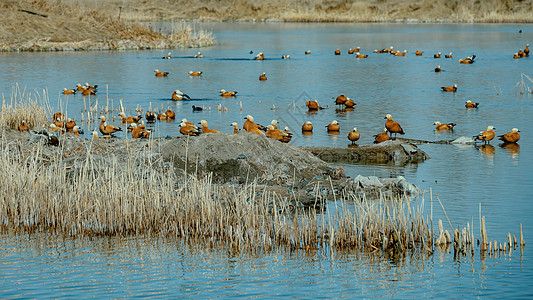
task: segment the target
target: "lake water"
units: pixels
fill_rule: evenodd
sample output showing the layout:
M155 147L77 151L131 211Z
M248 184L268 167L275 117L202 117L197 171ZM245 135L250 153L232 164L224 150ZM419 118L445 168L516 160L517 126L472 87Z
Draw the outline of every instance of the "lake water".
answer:
M477 237L479 204L486 219L489 238L503 241L507 232L518 236L521 222L527 243L533 235L532 207L533 173L531 161L533 142L529 119L533 114L533 94L521 95L516 87L523 74L533 77L533 58L513 59L511 55L533 40L533 26L521 24L496 25L356 24L214 24L201 25L215 32L219 45L201 50L205 58L192 58L198 49L172 50L173 60L161 60L168 51L69 52L61 53L0 53L0 90L8 101L14 84L41 92L46 90L54 110L65 109L79 121L84 105L99 103L117 108L120 98L129 112L140 104L145 110L151 101L154 108L169 107L176 111L178 117L197 122L206 119L211 127L230 134L232 120L242 125L244 116L251 113L259 124L268 124L273 118L296 134L290 144L347 147L347 132L356 126L361 134L360 144L369 144L383 128L385 114L390 113L403 127L407 138L427 140L450 140L463 136L472 137L492 124L499 136L514 127L520 128L522 138L516 147L502 148L496 140L486 147L447 145L420 145L432 158L420 165L345 165L348 175L404 176L413 183L438 195L453 225L462 227L473 218ZM300 298L367 297L444 297L449 298L498 297L533 298L533 267L530 247L496 258L454 258L453 253L396 260L350 253L310 253L285 251L252 255L230 254L221 247L215 249L174 240L139 237L126 238L64 239L47 234L5 235L0 240L0 294L2 298L101 297L161 297L212 298L222 296L288 296ZM98 94L90 98L79 95L64 97L59 91L86 82L99 85ZM337 111L333 100L340 92L354 99L357 105L354 111ZM179 123L155 123L153 129L156 136L178 135ZM376 53L372 50L390 47L409 50L406 58ZM303 104L313 98L329 108L309 115ZM454 132L436 132L432 124L436 121L458 123ZM176 88L192 97L194 101L172 102L168 100ZM335 119L341 124L341 135L329 135L323 126ZM301 136L300 127L308 119L315 127L313 136ZM347 54L347 49L358 47L370 57L361 60ZM220 89L239 91L236 99L223 99L217 94ZM439 204L433 203L435 218L448 222ZM477 62L471 65L460 65L457 60L475 54ZM458 85L457 93L441 93L440 86ZM481 103L479 109L465 110L466 99ZM154 69L170 72L169 78L154 78ZM205 72L201 77L188 77L189 70ZM98 124L82 124L87 135ZM259 52L265 53L266 61L251 60ZM203 112L192 112L191 105L206 107ZM257 76L266 71L268 81L260 82ZM443 58L434 60L433 53L442 52ZM219 104L228 108L227 112L216 111ZM429 193L425 193L425 207L429 209ZM424 51L423 57L413 55L416 49ZM339 57L332 54L337 47L343 52ZM441 65L443 72L434 73L436 65ZM290 60L279 59L286 54L292 55ZM452 60L443 57L453 51ZM526 85L532 88L533 84L525 78ZM303 55L308 48L313 54Z

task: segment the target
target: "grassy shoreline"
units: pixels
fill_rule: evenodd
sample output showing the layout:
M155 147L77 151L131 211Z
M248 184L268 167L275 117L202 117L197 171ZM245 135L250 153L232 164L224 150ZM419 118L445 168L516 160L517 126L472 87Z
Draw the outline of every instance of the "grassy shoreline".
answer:
M216 44L215 38L211 32L201 29L197 30L188 24L178 22L169 34L157 32L152 28L135 21L122 19L118 16L112 16L109 10L99 7L91 8L76 2L69 2L61 0L20 0L6 0L0 7L0 13L3 17L0 21L0 51L68 51L91 50L122 50L163 49L210 46Z
M477 1L473 0L459 1L437 0L433 1L379 0L354 1L350 0L297 0L293 1L285 0L237 0L205 1L195 0L191 1L181 0L131 0L127 1L113 0L109 1L97 0L87 0L87 6L94 7L105 5L106 9L116 15L131 21L153 21L190 20L226 22L239 21L310 22L391 22L450 23L533 23L533 1L505 0L499 0ZM179 10L167 9L170 7L180 7Z

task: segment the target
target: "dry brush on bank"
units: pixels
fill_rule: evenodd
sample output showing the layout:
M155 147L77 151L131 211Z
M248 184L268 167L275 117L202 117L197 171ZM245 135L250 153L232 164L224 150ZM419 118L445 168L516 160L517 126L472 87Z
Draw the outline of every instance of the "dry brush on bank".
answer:
M499 0L479 1L473 0L461 1L439 0L434 1L380 0L359 1L343 0L299 0L295 1L283 0L266 1L268 0L210 1L166 0L131 0L126 2L117 0L108 1L96 0L90 0L88 5L92 6L103 5L110 11L129 20L142 20L146 21L163 20L179 20L238 21L264 21L307 22L397 22L413 21L422 22L533 22L533 2L516 0ZM178 7L181 9L168 9L173 7Z
M57 0L20 0L6 0L0 6L0 13L3 17L0 21L0 51L7 51L99 50L116 49L154 49L188 47L201 47L215 44L214 36L209 32L202 30L194 32L191 27L183 26L182 31L169 35L157 32L151 28L139 23L125 21L117 15L111 15L110 11L101 6L90 8L83 2L76 2Z

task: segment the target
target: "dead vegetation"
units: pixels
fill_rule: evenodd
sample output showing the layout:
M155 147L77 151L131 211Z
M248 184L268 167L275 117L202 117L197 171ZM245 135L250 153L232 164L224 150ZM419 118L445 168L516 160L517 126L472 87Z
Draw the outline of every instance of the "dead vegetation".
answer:
M415 201L405 193L377 193L377 198L369 198L367 193L348 189L331 193L333 200L320 192L319 184L315 185L314 205L303 206L295 193L281 194L265 186L259 187L256 180L226 184L215 184L213 174L200 174L197 165L179 168L172 159L165 159L164 148L154 139L143 141L126 139L115 142L103 139L91 141L72 135L62 136L59 144L52 145L38 134L12 130L10 125L17 111L37 109L39 117L32 120L37 128L45 122L40 118L50 110L39 106L41 101L47 102L45 97L35 99L23 97L25 93L13 92L18 97L2 108L0 143L0 175L0 230L6 232L45 232L74 237L138 235L179 238L187 241L223 245L234 252L270 251L280 249L312 251L321 249L357 251L367 253L400 256L415 252L430 255L437 249L446 252L452 246L457 255L474 255L474 224L466 224L465 229L454 228L448 220L454 239L439 220L439 236L433 231L433 199L431 203L431 214L427 215L423 198ZM520 243L508 233L506 242L498 243L488 239L483 217L479 251L483 255L510 255L518 246L523 249L525 242L520 230ZM185 162L200 160L194 153L207 154L196 150L188 143L171 145L178 151L185 153ZM320 173L327 178L320 183L336 191L331 174ZM283 178L288 182L296 182L295 178ZM288 165L297 163L292 161L281 162ZM329 169L320 165L316 170ZM249 163L253 163L255 158L250 156Z
M473 0L461 1L439 0L434 1L380 0L361 1L339 0L300 0L294 1L280 0L268 1L264 0L214 1L158 0L131 0L126 2L118 0L105 1L99 0L89 0L87 5L92 7L104 5L106 9L129 20L155 21L160 20L247 21L321 22L394 22L398 21L435 22L533 22L533 2L516 0L499 0L479 1ZM181 9L168 9L173 7L178 7Z
M0 50L7 51L42 51L65 50L95 50L118 49L146 49L208 46L215 43L213 35L201 30L195 34L190 27L183 26L183 32L177 32L172 36L157 32L148 26L142 24L121 19L119 15L111 15L110 11L100 6L92 8L85 6L84 2L70 2L58 0L25 0L19 1L7 0L0 3L0 13L3 17L0 21Z

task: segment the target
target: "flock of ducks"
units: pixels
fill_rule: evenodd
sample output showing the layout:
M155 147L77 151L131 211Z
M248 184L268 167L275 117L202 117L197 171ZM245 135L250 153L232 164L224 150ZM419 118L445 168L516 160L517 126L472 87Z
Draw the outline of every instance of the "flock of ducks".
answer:
M235 134L244 131L262 135L286 143L291 140L292 134L286 126L283 131L278 129L277 120L272 120L270 124L266 127L256 123L252 115L247 115L241 130L237 122L231 122ZM146 127L141 115L128 117L122 112L118 115L131 133L133 138L148 138L151 133ZM375 143L380 143L390 139L395 139L398 134L405 134L402 126L387 113L383 131L373 136ZM78 136L83 133L73 120L69 118L63 121L63 115L59 112L53 115L53 122L50 126L50 132L71 133ZM201 128L185 119L181 119L179 132L184 135L196 136L211 133L219 133L219 131L209 128L206 120L201 120L198 124ZM95 95L97 86L85 82L85 86L78 83L74 89L64 88L63 94L67 95L79 93L86 95ZM169 108L165 113L156 114L150 110L145 113L146 122L151 123L157 120L175 120L175 113ZM103 136L111 136L123 129L107 123L105 116L101 116L99 130ZM493 126L488 126L486 130L479 133L473 138L487 144L496 137ZM521 139L518 128L513 128L510 132L497 137L505 143L516 143ZM353 100L343 94L335 98L335 104L347 110L353 109L356 104ZM391 47L373 51L376 53L386 53L396 56L405 56L408 50L396 51ZM433 124L437 131L447 130L452 131L456 125L455 123L443 123L437 121ZM338 121L334 120L325 126L329 134L339 134L340 128ZM347 138L354 146L361 136L355 126L348 134ZM324 109L316 99L305 103L309 111L318 111ZM188 95L176 89L171 96L172 100L178 101L191 99ZM302 134L308 135L313 133L313 124L307 120L301 127ZM360 53L361 47L348 49L348 54L354 54L358 58L365 58L369 56ZM514 54L514 58L529 57L529 44L527 44L524 51L521 50ZM237 91L228 91L221 89L220 96L225 98L237 96ZM475 62L476 55L472 55L463 59L459 59L460 64L471 64ZM443 92L457 92L457 83L452 86L441 87ZM468 100L465 104L466 109L478 108L479 104ZM18 131L28 131L29 127L24 120L18 127ZM155 69L155 77L165 77L170 74ZM202 76L202 71L189 71L189 76ZM255 60L264 60L266 56L261 52L254 57ZM267 77L264 71L259 77L259 81L266 81ZM416 50L414 55L419 56L423 55L424 51ZM98 139L98 132L93 130L93 139ZM169 52L163 59L171 59L173 55ZM440 51L432 56L436 59L441 57ZM199 52L193 57L202 58L203 54ZM336 49L333 54L341 55L340 49ZM290 59L290 55L283 55L281 59ZM444 58L452 58L452 51ZM440 64L434 72L441 72ZM311 51L307 50L304 55L310 55ZM202 108L193 106L193 110Z

